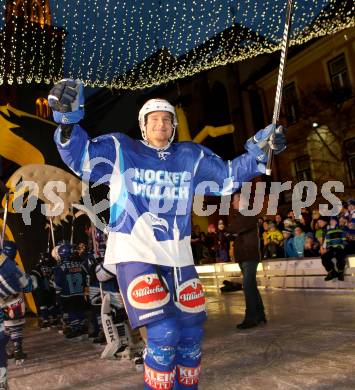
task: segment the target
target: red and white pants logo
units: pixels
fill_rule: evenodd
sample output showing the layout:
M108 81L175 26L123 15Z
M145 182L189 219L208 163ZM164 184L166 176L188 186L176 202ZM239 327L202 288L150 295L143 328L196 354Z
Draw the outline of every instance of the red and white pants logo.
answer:
M187 386L193 386L198 384L201 368L200 364L198 367L187 367L179 365L177 367L178 383Z
M168 372L158 371L153 369L149 367L145 364L144 367L144 381L151 389L156 390L172 390L175 376L175 368L172 372Z

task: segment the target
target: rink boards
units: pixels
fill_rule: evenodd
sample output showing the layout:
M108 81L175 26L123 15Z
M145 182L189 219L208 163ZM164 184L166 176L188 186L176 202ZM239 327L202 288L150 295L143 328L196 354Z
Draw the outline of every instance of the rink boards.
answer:
M283 259L265 260L258 265L257 274L258 285L270 288L290 288L313 289L355 289L355 255L350 255L347 260L347 264L345 272L345 280L342 282L335 279L331 281L323 281L326 274L320 258L288 259ZM206 291L213 291L218 290L223 284L223 280L243 282L240 269L238 263L218 263L199 266L196 267L200 278L204 286Z

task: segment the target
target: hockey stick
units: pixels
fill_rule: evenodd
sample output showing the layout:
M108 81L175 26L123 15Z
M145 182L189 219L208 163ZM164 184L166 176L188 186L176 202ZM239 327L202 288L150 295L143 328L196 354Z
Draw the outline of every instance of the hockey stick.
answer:
M5 234L7 221L8 208L9 200L9 192L6 192L5 197L5 206L4 210L3 223L1 237L0 246L1 250L3 247L3 243L5 238Z
M54 231L53 222L51 217L49 217L50 227L51 234L52 240L52 244L54 249L56 245L55 240Z
M70 238L70 244L73 245L74 232L74 228L75 218L74 206L72 205L71 209L72 213L71 229Z
M286 18L283 35L278 76L276 92L274 104L273 116L272 121L273 128L270 139L273 139L279 118L281 106L282 98L283 87L285 68L286 61L289 42L290 29L292 16L292 0L288 0L287 5L286 14ZM273 157L273 149L270 147L268 154L268 159L266 169L266 175L271 175L271 169Z

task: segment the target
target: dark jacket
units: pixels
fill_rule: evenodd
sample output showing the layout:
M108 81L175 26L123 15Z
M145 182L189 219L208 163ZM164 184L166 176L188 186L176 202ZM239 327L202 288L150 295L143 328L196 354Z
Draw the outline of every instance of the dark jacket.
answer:
M260 244L258 222L258 218L255 216L244 216L238 210L235 217L232 222L228 227L228 231L233 238L234 236L234 257L237 262L251 261L255 261L259 262L261 258L260 251Z

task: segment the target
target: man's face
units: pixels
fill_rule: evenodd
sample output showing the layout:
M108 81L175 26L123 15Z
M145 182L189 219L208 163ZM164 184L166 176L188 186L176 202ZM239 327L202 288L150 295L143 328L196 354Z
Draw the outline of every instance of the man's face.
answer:
M149 143L154 146L160 148L165 147L168 143L173 131L172 120L172 115L168 112L156 111L148 114L146 121L146 136Z

